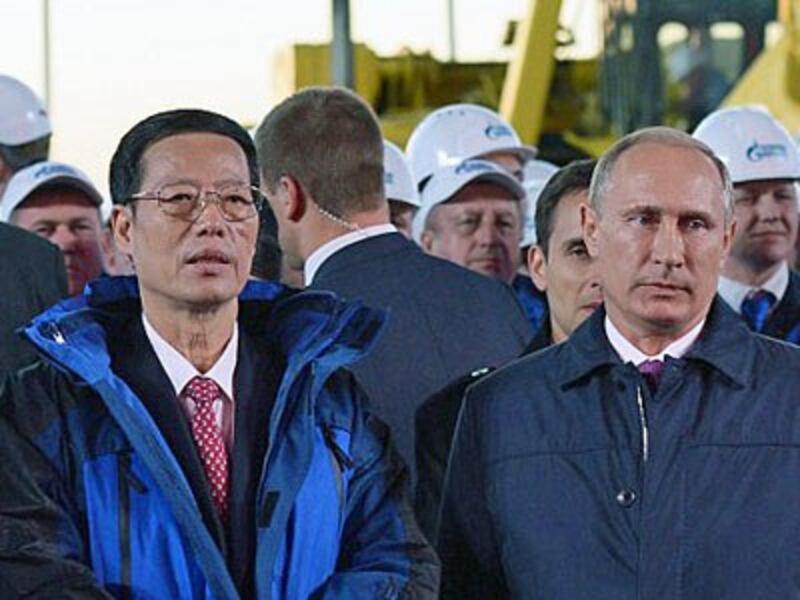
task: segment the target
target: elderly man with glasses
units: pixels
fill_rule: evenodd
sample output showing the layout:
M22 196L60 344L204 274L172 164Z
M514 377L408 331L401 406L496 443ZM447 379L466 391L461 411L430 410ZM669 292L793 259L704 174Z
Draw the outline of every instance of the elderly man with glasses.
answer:
M330 293L292 291L270 282L247 282L257 239L261 201L254 147L246 132L227 118L203 111L183 110L157 114L140 123L124 136L110 164L115 243L133 259L138 278L108 278L92 283L86 293L38 317L26 332L45 360L9 381L0 393L0 532L0 597L104 598L109 597L187 598L436 597L437 560L410 518L404 468L389 444L385 426L366 412L359 387L342 368L367 352L382 324L381 313L340 302Z

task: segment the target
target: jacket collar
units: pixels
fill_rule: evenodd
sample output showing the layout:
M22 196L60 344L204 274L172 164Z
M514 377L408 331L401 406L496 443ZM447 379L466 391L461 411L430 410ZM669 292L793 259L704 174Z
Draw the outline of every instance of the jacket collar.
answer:
M284 356L308 360L325 351L334 352L342 365L357 360L367 353L379 336L386 320L383 312L365 307L359 303L346 303L330 292L316 291L298 292L275 282L250 281L240 295L239 321L251 334L271 337ZM74 367L87 362L91 365L88 381L92 382L109 365L108 354L102 329L97 322L98 311L114 313L120 305L135 306L140 310L138 282L135 277L105 277L89 284L84 294L61 302L37 317L25 330L26 335L48 355ZM67 345L67 340L80 343Z
M683 359L689 361L701 362L720 372L738 386L744 386L750 377L755 351L753 341L754 337L734 311L719 297L714 298L703 330L695 343ZM604 328L605 310L601 307L578 328L564 345L565 357L560 366L560 379L562 386L568 386L589 375L596 370L622 364L620 359L607 339Z

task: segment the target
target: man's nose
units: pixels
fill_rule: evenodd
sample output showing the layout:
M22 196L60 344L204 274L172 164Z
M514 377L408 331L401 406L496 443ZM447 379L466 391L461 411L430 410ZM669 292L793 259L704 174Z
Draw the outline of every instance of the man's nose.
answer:
M79 236L69 227L65 225L58 225L49 239L49 240L60 248L62 252L70 252L74 249L79 240Z
M759 196L754 206L754 211L759 220L766 221L774 220L780 218L781 212L779 204L772 193L766 193Z
M476 237L479 243L483 245L494 245L501 237L498 226L496 225L489 219L482 219L476 231Z
M220 202L220 198L215 194L206 195L201 205L201 211L195 222L195 226L199 227L201 232L212 234L219 234L225 231L226 225L226 221L223 215Z
M684 240L679 226L676 220L662 220L657 229L653 238L652 257L653 261L659 264L673 268L682 266L684 262Z

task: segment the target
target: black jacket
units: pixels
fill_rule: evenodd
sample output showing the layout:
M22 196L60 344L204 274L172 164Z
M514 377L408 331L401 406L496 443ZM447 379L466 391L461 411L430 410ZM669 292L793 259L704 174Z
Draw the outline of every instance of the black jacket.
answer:
M461 377L434 394L419 407L415 416L415 453L417 472L417 483L415 489L415 512L420 528L433 541L435 531L448 457L457 420L467 388L493 371L493 367L484 367ZM536 335L523 352L523 356L544 348L552 344L552 340L549 313L545 312L543 323Z
M603 328L604 310L598 310L564 342L514 362L470 388L458 423L444 494L438 547L443 564L443 597L460 599L510 597L542 600L773 599L800 597L800 510L800 405L796 391L800 381L800 348L751 333L722 300L716 299L699 338L682 359L668 359L660 385L652 395L635 366L622 363L608 341Z
M0 223L0 378L36 360L37 355L33 347L16 333L17 328L21 327L37 315L67 295L67 281L63 258L57 247L38 236L16 227Z
M499 366L519 355L532 335L530 326L510 287L446 261L426 255L414 244L397 232L370 238L346 247L333 255L321 265L310 287L334 291L345 299L359 299L373 307L388 309L389 319L387 328L369 356L354 366L353 371L364 386L377 412L390 426L396 445L408 464L413 464L413 423L415 410L430 395L457 377L486 365Z

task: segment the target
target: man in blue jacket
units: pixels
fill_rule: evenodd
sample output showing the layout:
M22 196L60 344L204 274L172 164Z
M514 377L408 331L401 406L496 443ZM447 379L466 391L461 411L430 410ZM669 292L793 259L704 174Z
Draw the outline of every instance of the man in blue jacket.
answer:
M563 343L512 363L470 388L460 417L446 482L439 539L444 598L628 599L789 598L800 594L800 567L794 557L800 549L800 482L800 407L795 386L800 384L800 349L752 333L715 293L718 275L731 246L734 230L731 183L726 169L707 146L685 134L665 128L651 128L624 137L601 158L591 181L590 204L582 206L583 238L596 261L605 303Z
M120 598L265 598L434 596L437 585L437 561L410 517L404 467L388 444L386 428L365 411L360 390L350 375L340 369L366 353L383 319L371 310L342 303L329 293L297 294L269 282L247 285L258 229L259 190L255 151L247 133L227 118L203 111L178 109L146 118L124 136L111 162L113 225L119 249L132 256L138 277L96 281L85 295L59 305L36 319L26 331L45 361L9 380L0 395L0 597Z

